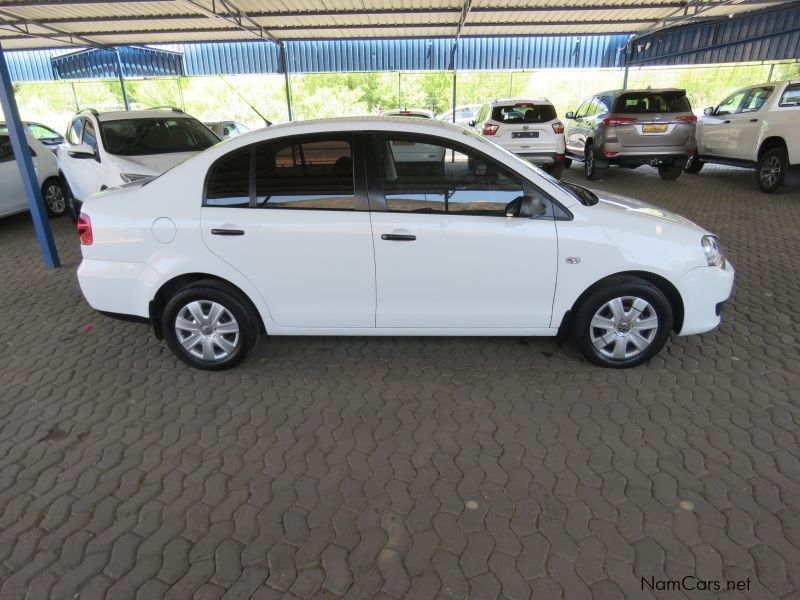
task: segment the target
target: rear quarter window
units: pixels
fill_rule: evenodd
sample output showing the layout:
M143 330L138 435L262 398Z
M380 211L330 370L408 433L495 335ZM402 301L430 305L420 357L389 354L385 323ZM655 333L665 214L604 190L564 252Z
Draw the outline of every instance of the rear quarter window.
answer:
M691 112L691 106L689 101L684 92L634 92L620 95L617 99L614 108L614 112L619 113L657 113L680 112Z
M509 124L520 123L545 123L553 120L557 118L556 112L554 106L547 104L517 103L517 104L493 107L491 120Z

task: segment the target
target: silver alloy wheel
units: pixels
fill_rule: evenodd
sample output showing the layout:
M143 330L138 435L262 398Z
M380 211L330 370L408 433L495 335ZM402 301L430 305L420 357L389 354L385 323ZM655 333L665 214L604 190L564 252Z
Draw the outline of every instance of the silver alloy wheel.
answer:
M781 162L777 156L771 155L766 158L762 163L760 170L760 178L763 185L768 188L773 186L777 183L781 170Z
M238 323L230 311L220 304L209 300L196 300L187 304L178 311L175 321L175 329L178 340L185 350L195 357L207 361L220 361L231 355L236 349L240 341L240 332Z
M641 298L633 296L626 296L613 299L602 305L593 316L590 326L590 340L599 353L609 358L620 360L634 358L646 350L654 340L658 331L659 322L657 313L650 303Z
M47 207L53 214L62 214L66 209L66 199L62 187L58 184L52 183L46 186L44 196L44 200Z
M585 167L587 176L592 176L594 169L594 154L593 149L590 148L588 152L586 152L585 161Z

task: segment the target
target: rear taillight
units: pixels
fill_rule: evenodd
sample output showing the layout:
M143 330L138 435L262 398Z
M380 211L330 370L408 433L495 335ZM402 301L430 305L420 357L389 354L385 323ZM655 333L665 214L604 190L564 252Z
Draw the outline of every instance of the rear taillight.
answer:
M92 245L93 241L93 237L91 221L88 215L80 213L77 223L77 229L81 246L82 245Z
M482 131L484 136L485 135L495 135L499 128L499 125L485 124Z
M694 115L688 115L684 116L680 116L675 119L677 121L693 123L697 122L698 118Z
M603 124L607 127L610 125L629 125L632 123L636 123L636 119L632 119L628 117L608 117L603 120Z
M563 123L559 122L557 122L552 124L552 127L554 131L554 133L559 134L565 133L564 132L564 127Z

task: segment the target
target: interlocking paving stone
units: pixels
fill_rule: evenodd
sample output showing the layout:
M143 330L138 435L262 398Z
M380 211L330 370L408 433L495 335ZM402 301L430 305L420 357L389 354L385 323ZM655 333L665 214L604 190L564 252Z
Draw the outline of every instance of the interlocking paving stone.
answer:
M800 326L796 308L800 292L800 189L769 196L757 193L752 172L708 165L700 174L662 183L653 168L614 169L592 187L644 199L685 215L719 234L738 274L734 298L725 307L722 326L710 334L673 339L663 354L633 371L602 370L586 363L572 346L551 339L487 338L269 338L240 367L221 374L187 369L141 325L111 320L93 312L81 297L74 272L81 256L69 220L51 221L65 268L44 270L28 215L0 219L0 304L5 322L0 348L0 599L184 598L686 598L691 593L642 591L641 577L751 579L750 589L719 596L727 598L795 598L800 596ZM565 178L584 183L576 163Z

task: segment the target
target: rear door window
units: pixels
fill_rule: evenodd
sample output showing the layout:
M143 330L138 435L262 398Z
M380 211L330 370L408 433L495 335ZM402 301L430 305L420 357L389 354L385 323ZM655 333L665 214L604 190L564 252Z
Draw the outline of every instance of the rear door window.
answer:
M614 109L615 113L632 113L651 114L660 113L691 112L691 106L684 92L674 91L665 91L663 92L632 92L623 94L618 97Z
M493 109L492 114L492 120L498 122L507 124L538 123L545 123L556 119L557 117L554 106L549 104L545 104L523 103L525 102L511 105L498 106Z
M757 87L749 90L748 91L743 103L741 111L742 113L753 112L760 110L773 91L773 87Z
M800 84L788 85L783 93L778 106L785 107L793 107L800 106Z

